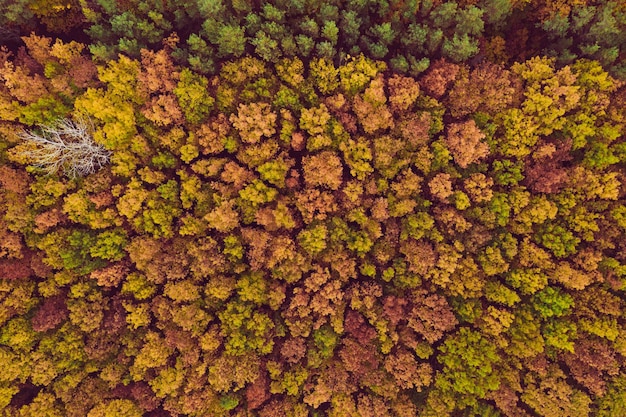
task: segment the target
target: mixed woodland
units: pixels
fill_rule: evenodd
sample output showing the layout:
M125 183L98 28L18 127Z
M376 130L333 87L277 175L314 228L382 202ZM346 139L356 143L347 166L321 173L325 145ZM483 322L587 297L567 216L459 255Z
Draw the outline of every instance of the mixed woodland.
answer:
M0 417L326 417L621 417L626 415L626 3L615 0L0 0L0 387ZM92 166L78 144L80 137L87 138L100 157ZM31 139L53 135L64 147L57 153Z

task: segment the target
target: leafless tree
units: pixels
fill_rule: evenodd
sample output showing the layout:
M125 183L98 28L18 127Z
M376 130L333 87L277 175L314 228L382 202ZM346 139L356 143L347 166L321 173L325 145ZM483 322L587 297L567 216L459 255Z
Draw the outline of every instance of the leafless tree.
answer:
M28 131L24 130L19 136L24 140L35 145L35 149L23 150L24 155L32 161L34 165L41 168L46 172L51 175L61 171L70 178L87 175L96 171L109 162L111 152L95 142L92 136L93 127L84 119L71 120L63 117L49 125L40 125L40 132Z

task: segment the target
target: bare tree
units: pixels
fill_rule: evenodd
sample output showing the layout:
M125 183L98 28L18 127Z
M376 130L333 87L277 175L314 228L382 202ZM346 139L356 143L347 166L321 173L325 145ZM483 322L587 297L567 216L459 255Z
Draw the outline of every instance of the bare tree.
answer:
M24 131L19 136L24 140L35 145L35 149L24 150L23 154L32 161L34 165L41 168L50 175L61 171L70 178L87 175L96 171L109 162L111 152L95 142L91 134L93 128L82 118L75 121L66 118L62 118L49 125L40 125L40 132Z

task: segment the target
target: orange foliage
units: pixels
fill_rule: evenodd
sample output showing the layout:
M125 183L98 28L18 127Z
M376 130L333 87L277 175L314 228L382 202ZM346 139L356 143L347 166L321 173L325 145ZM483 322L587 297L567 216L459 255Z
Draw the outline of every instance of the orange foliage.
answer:
M484 158L489 154L489 146L482 140L486 137L478 128L473 120L461 123L454 123L449 126L445 140L447 145L451 152L456 163L462 168L467 168L470 164L475 163Z
M443 58L434 62L430 67L426 74L421 78L420 83L421 88L429 95L439 100L450 88L457 75L461 69L459 65L445 61Z

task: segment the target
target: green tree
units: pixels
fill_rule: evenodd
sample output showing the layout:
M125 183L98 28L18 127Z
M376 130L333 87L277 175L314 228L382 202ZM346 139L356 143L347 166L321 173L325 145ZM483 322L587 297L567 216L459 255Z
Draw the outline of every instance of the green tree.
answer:
M564 315L574 304L572 297L568 294L563 292L556 287L548 286L533 296L533 306L540 315L545 318L556 317Z
M213 107L215 100L207 91L208 81L205 77L195 74L185 67L181 72L180 76L180 80L173 92L177 96L179 104L184 114L187 121L192 124L196 124L202 122L209 114Z
M443 366L443 371L435 378L435 386L445 392L451 392L459 395L457 404L469 405L476 404L477 399L484 398L490 392L495 390L499 387L500 381L496 368L499 360L495 345L479 333L462 327L455 335L447 339L439 349L441 353L437 359Z
M239 57L244 54L247 40L244 28L238 25L224 25L219 29L217 42L218 46L218 54L223 57L230 56Z
M455 62L463 62L475 55L478 51L478 41L473 39L466 33L460 35L455 33L451 39L447 38L444 40L441 49L443 56Z
M310 227L301 231L298 235L298 241L305 251L311 256L315 256L327 248L327 228L323 225L316 225L318 226Z
M553 252L556 257L563 258L576 252L576 246L580 243L580 239L573 234L572 232L557 224L548 224L544 229L537 234L536 241L540 243Z

